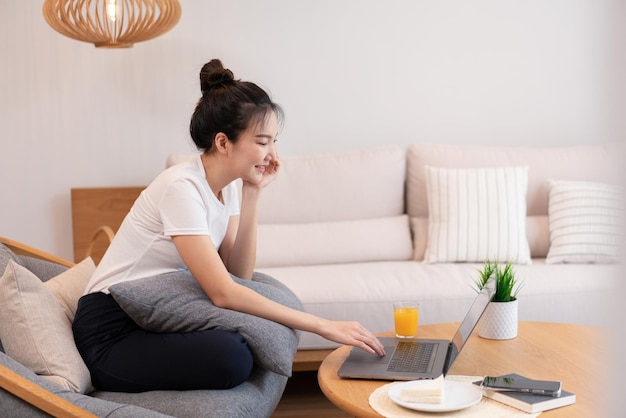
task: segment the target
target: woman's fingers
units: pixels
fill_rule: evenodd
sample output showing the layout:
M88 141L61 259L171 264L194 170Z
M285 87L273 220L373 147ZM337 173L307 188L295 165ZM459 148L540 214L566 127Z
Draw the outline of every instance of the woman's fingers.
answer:
M386 353L384 347L377 337L357 322L353 321L332 321L323 320L324 327L320 335L328 339L339 343L353 346L364 350L372 354L376 354L383 357Z
M377 337L361 325L357 323L357 331L355 335L355 343L351 344L356 346L369 352L381 356L385 355L384 347Z

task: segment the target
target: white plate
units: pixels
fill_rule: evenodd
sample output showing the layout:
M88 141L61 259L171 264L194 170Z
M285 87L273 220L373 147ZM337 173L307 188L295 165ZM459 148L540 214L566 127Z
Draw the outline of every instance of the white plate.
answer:
M405 382L394 386L388 391L388 395L393 402L403 407L419 411L428 412L446 412L460 410L477 404L482 398L482 391L476 386L469 382L449 381L444 381L444 398L442 403L434 404L410 402L405 402L401 400L401 388L408 386L412 386L419 384L420 380Z

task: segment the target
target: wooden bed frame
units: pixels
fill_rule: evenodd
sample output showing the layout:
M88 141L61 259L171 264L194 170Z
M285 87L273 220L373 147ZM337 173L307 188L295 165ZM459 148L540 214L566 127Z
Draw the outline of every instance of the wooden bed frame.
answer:
M135 187L78 188L71 189L72 226L73 236L74 261L77 262L90 255L96 264L98 264L117 230L134 202L145 187L139 186Z

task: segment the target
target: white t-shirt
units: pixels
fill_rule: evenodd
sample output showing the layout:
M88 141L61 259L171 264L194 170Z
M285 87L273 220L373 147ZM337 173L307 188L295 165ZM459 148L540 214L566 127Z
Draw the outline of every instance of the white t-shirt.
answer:
M230 216L239 215L240 209L236 182L232 182L222 190L223 203L217 198L208 185L200 156L191 160L171 167L159 175L138 197L116 234L114 239L86 287L85 293L103 292L107 293L110 286L120 282L144 278L187 268L171 240L171 236L182 235L209 235L216 248L220 247L225 236Z

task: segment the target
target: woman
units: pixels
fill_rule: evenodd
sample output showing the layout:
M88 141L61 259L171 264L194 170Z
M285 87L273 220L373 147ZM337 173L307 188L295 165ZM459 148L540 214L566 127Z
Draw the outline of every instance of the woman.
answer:
M230 388L246 380L252 370L252 356L244 339L236 333L214 330L185 333L156 334L144 331L129 318L110 295L107 289L114 284L187 268L216 306L243 312L272 320L292 328L316 333L332 341L361 348L373 354L384 355L383 347L376 337L356 322L331 321L278 304L233 281L228 273L250 280L255 265L257 208L261 191L275 179L280 167L276 146L281 110L257 84L234 79L233 73L215 59L203 66L200 75L202 95L191 118L190 131L194 143L203 152L194 160L166 169L144 190L125 219L88 285L85 294L80 300L73 327L76 343L91 373L94 386L101 390L133 392L163 389L177 390ZM242 180L241 205L235 182L238 178Z

